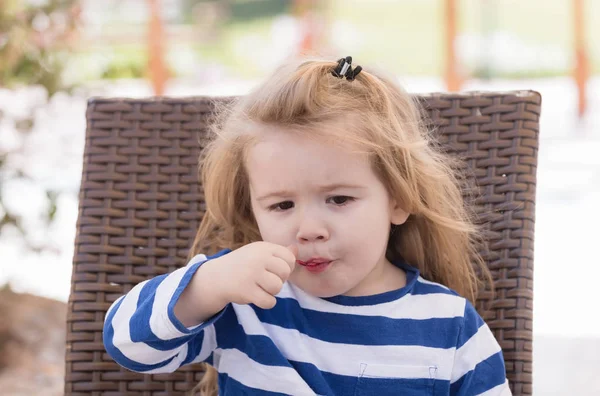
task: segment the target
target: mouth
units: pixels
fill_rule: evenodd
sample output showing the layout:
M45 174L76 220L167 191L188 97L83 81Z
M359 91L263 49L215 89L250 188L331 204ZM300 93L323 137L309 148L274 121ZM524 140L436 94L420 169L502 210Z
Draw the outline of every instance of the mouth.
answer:
M322 272L329 267L329 265L334 261L329 259L321 258L312 258L306 261L298 260L297 259L297 263L307 269L309 272L316 273Z

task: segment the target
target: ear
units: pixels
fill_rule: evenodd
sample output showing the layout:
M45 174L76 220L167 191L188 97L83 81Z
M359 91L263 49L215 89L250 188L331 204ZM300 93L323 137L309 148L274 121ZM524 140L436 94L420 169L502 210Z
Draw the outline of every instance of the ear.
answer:
M390 203L391 204L390 211L390 222L395 225L400 225L405 223L408 218L410 214L401 207L396 200L391 200Z

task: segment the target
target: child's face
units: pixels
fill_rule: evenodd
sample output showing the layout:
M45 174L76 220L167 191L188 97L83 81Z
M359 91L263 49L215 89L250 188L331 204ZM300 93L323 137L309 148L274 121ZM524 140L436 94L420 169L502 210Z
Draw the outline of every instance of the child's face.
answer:
M379 293L389 282L389 276L397 271L385 257L391 223L402 224L408 215L391 199L385 187L374 172L366 155L316 139L306 139L293 132L283 131L266 131L263 138L247 152L246 168L249 176L252 208L263 240L285 246L296 244L299 249L298 260L307 261L312 258L322 258L333 261L328 265L311 268L297 264L290 278L291 282L310 294L321 297L328 297L336 295L367 295Z

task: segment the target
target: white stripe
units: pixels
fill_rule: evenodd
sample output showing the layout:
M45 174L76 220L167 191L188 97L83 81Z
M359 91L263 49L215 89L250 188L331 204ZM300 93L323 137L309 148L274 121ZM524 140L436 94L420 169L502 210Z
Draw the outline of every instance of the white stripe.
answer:
M438 286L443 289L447 290L451 290L449 288L441 284L429 281L419 276L417 279L417 281L421 283L430 285L434 286Z
M512 393L509 386L508 381L507 379L503 384L497 386L485 392L478 395L479 396L512 396Z
M159 339L168 340L186 335L186 333L180 332L170 319L168 315L168 306L171 301L176 290L184 276L197 261L194 261L205 255L197 255L185 266L170 273L156 288L152 311L149 322L151 330ZM198 326L194 326L189 329L194 329Z
M315 394L308 385L292 367L274 366L263 365L253 360L244 353L236 349L225 349L223 350L218 350L220 357L218 367L215 367L219 373L227 374L232 378L249 387L267 391L276 392L287 394L293 389L294 395L313 395Z
M200 352L198 356L191 362L193 363L204 362L217 347L216 336L216 332L213 324L203 329L203 340Z
M186 335L178 330L168 317L168 306L181 280L189 268L185 267L177 270L168 275L156 288L152 311L149 322L150 327L153 333L161 340L168 340Z
M328 313L349 314L367 316L381 316L393 319L422 319L463 317L466 301L463 297L441 293L435 293L423 295L416 295L408 294L401 299L381 304L361 306L347 306L333 303L310 295L287 282L276 297L296 299L302 308Z
M360 377L371 378L400 378L423 379L421 378L437 379L438 367L433 365L422 366L412 365L393 365L371 364L365 364L361 368Z
M188 267L195 264L195 263L202 262L206 261L207 257L203 254L198 254L197 256L196 254L193 258L189 260L188 264L186 264L186 267Z
M136 310L140 292L144 286L148 281L146 280L135 286L129 293L125 295L122 303L116 312L111 323L114 329L113 344L123 355L129 359L142 364L150 365L159 363L170 358L178 353L178 349L167 351L160 351L149 346L142 342L132 342L130 335L130 320Z
M106 313L105 318L105 322L106 320L106 319L111 313L115 308L119 302L120 301L126 297L126 295L122 295L124 296L121 296L111 304L111 305Z
M180 349L178 354L166 365L152 370L142 371L146 374L163 373L171 373L177 370L181 366L187 355L188 349L188 344L184 344Z
M454 367L452 373L451 382L454 383L467 373L472 370L481 362L487 359L491 356L501 351L501 349L488 326L484 323L472 337L460 348L456 352Z
M327 342L310 337L294 329L288 329L273 325L260 322L251 306L232 304L239 321L248 335L262 335L270 338L286 358L291 360L313 364L320 370L340 375L357 376L360 372L361 363L369 364L375 362L380 365L393 365L398 366L398 376L402 379L402 366L406 366L407 370L411 370L409 366L438 366L437 378L446 380L450 379L452 364L455 353L455 348L444 349L419 346L387 345L376 346L366 345L359 345Z

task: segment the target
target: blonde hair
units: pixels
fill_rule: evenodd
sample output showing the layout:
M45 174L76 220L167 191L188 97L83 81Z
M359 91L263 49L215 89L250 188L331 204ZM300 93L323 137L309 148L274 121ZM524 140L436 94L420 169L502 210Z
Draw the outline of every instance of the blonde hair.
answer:
M218 118L212 125L214 133L201 158L200 174L206 203L206 210L190 253L213 252L225 248L233 249L261 239L251 208L248 181L244 166L245 150L260 134L258 126L277 126L284 132L293 129L309 136L319 135L357 144L368 152L374 169L391 194L410 215L407 221L391 231L386 255L390 261L401 258L418 269L425 278L446 285L474 303L481 285L480 276L491 284L489 271L478 251L484 245L473 214L462 193L471 192L466 178L461 171L464 167L458 159L445 153L424 125L420 108L411 97L389 78L364 70L351 82L333 77L330 72L337 62L310 60L284 64L251 93L235 100L217 112ZM207 365L207 373L196 389L206 396L217 394L216 371Z

